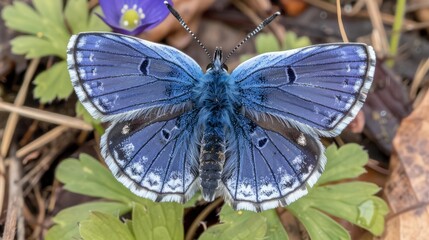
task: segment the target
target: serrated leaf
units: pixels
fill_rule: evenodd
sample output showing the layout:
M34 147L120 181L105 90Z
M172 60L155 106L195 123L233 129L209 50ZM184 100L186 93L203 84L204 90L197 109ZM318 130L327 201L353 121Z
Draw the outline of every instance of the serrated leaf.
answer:
M343 179L353 178L357 177L366 171L363 166L368 162L368 154L364 151L360 145L356 144L347 144L338 149L334 144L326 148L325 155L328 160L324 172L317 182L316 184L318 185L326 183Z
M182 220L183 214L183 208L180 204L174 203L156 203L148 202L143 205L137 203L134 204L132 226L136 239L155 240L159 239L172 240L182 240L184 237L184 232Z
M64 61L60 61L62 62L57 63L47 70L39 74L34 81L36 87L34 90L34 97L39 98L42 103L47 103L52 101L57 98L58 99L65 99L72 93L73 89L67 70L67 63Z
M106 240L111 239L132 240L136 239L128 228L126 224L122 223L118 218L111 215L99 212L92 212L88 219L81 221L79 226L79 230L80 234L84 240Z
M36 34L44 31L44 26L40 24L40 16L28 5L22 2L18 1L13 1L13 5L9 5L5 6L2 12L2 17L5 21L5 25L9 28L26 33Z
M61 240L78 239L80 236L78 227L78 223L89 216L90 211L98 211L111 214L115 216L120 216L131 210L130 206L122 203L112 202L96 202L92 203L87 203L68 208L61 211L53 218L54 226L49 229L45 236L45 240Z
M23 54L27 58L31 58L42 57L50 55L54 55L63 58L66 56L66 51L62 49L53 48L51 42L45 38L41 38L34 36L25 35L23 36L19 36L15 38L11 41L12 51L16 54Z
M339 224L331 218L319 211L315 209L311 208L307 208L301 204L303 202L299 200L288 206L288 210L304 225L311 239L318 240L346 239L351 239L349 233Z
M32 1L33 5L39 14L47 20L65 29L65 26L63 21L62 8L63 8L62 1L53 0L34 0Z
M209 228L200 236L199 240L217 240L221 239L230 240L236 240L259 239L264 239L267 229L267 225L265 219L261 216L257 214L253 214L232 223L222 223Z
M86 154L81 154L79 157L80 162L76 159L67 159L61 162L56 171L56 178L60 181L65 184L65 189L77 193L95 197L100 197L108 199L116 200L130 205L132 201L139 202L147 201L131 193L129 189L125 188L122 184L117 181L107 168L103 167L97 160Z
M354 224L366 229L374 234L380 234L383 229L378 228L380 225L384 225L384 217L388 211L387 205L380 198L373 196L381 189L376 185L371 183L361 182L357 181L332 185L328 185L321 187L317 187L311 191L311 193L300 201L300 205L308 208L312 207L335 216L346 220Z
M287 234L281 222L280 221L275 209L264 211L260 213L257 213L249 211L236 211L232 209L229 205L224 205L220 213L219 214L221 222L227 223L231 223L233 224L238 221L242 221L247 219L254 215L259 215L263 217L267 225L267 229L265 237L267 239L272 239L287 240L288 238Z
M77 33L85 31L87 27L88 21L88 11L82 11L82 9L84 9L88 8L88 4L87 0L68 0L64 11L64 15L66 20L72 31L72 33Z
M374 196L380 189L377 185L370 183L356 181L329 185L325 183L356 177L364 171L363 165L368 161L368 156L361 146L354 144L348 144L338 149L333 145L327 148L326 154L328 161L325 172L322 175L317 185L311 189L307 195L301 198L287 207L300 221L307 221L305 225L307 230L317 232L317 226L312 226L313 220L318 218L321 221L328 219L327 215L322 217L322 211L346 220L367 230L376 235L380 235L383 231L384 227L384 218L388 211L387 204L380 198ZM318 225L329 225L330 219L323 222L319 222ZM327 240L331 236L327 233L323 233ZM320 184L326 184L321 187Z

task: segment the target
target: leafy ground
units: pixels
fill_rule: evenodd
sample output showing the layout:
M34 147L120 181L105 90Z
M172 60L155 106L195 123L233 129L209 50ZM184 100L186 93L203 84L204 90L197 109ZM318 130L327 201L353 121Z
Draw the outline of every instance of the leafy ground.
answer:
M309 194L285 208L256 213L233 210L219 199L207 204L197 196L184 206L173 203L156 204L137 197L117 182L100 160L98 142L105 126L92 119L76 100L66 69L66 45L71 34L86 31L109 31L109 29L93 12L101 13L96 1L76 0L49 0L17 1L1 1L0 50L0 203L1 212L0 223L4 239L164 239L326 239L358 239L376 236L386 239L422 239L429 230L425 227L429 222L426 206L429 199L427 184L429 117L426 113L429 100L428 94L429 46L428 42L429 20L429 4L425 1L383 1L381 5L374 1L341 1L343 28L338 26L335 1L308 0L302 1L240 1L174 1L178 12L186 12L185 19L209 50L221 44L224 49L231 49L269 13L280 9L284 13L280 20L272 23L266 30L241 47L231 60L228 68L233 69L239 62L259 53L295 48L317 43L345 41L345 33L350 41L365 42L372 45L377 53L377 66L375 80L362 112L345 132L334 139L324 139L328 164L323 175ZM163 42L181 49L194 58L204 69L208 62L207 56L174 19L169 18L153 31L142 34L142 38Z

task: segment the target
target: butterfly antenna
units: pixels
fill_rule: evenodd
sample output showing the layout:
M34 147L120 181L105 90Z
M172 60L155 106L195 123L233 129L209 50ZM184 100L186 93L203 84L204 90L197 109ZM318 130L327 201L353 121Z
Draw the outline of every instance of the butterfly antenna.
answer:
M198 38L190 29L186 23L180 15L168 2L169 1L164 1L164 3L173 16L177 19L184 29L191 34L191 35L196 41L208 56L210 60L211 62L212 60L211 56L207 49L201 42Z
M275 13L264 20L251 32L230 52L229 53L225 59L224 64L228 60L231 55L235 53L235 51L239 48L248 40L263 29L266 26L273 21L276 17L280 15L280 12L275 12Z

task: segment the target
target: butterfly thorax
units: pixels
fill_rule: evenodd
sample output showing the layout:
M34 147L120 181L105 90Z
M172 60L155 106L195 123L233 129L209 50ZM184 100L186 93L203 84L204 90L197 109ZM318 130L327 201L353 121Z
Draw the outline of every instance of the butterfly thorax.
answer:
M224 126L230 126L230 121L229 117L234 109L235 99L235 86L228 73L221 63L221 51L217 48L213 62L209 67L201 82L194 92L196 106L200 109L200 125L203 129L203 135L201 140L200 157L200 173L202 193L205 200L209 201L213 201L216 193L219 187L225 161L225 149L226 141L225 137L227 130Z

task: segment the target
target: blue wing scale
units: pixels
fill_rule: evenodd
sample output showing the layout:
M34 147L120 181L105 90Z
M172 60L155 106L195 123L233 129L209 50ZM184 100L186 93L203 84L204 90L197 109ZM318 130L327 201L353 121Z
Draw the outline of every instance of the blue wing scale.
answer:
M249 119L238 116L235 125L234 131L230 137L233 141L229 145L228 153L229 157L225 165L223 177L224 189L223 191L235 209L242 209L256 211L266 210L280 206L286 206L307 193L306 185L313 186L321 174L325 165L326 160L323 154L324 148L317 137L301 132L294 128L285 128L274 122L265 122L264 126L276 126L281 128L271 130L262 128Z
M236 82L241 95L241 101L247 114L257 119L262 118L273 117L281 119L286 126L294 126L305 132L325 136L337 136L356 115L365 100L373 79L375 64L375 54L372 48L363 44L354 43L352 44L333 44L317 45L295 50L263 54L251 59L240 65L233 72L231 76Z
M117 179L137 195L157 201L167 201L186 202L194 193L198 185L197 177L198 175L198 151L195 139L195 133L196 113L192 111L173 119L146 124L140 120L133 120L121 122L117 122L107 129L101 140L102 154L108 166Z
M79 98L92 116L103 121L128 120L154 111L159 116L172 111L178 111L186 107L189 103L191 95L191 90L195 83L203 74L200 67L188 56L173 48L143 40L117 34L103 33L82 33L71 38L68 47L68 66L73 85Z

